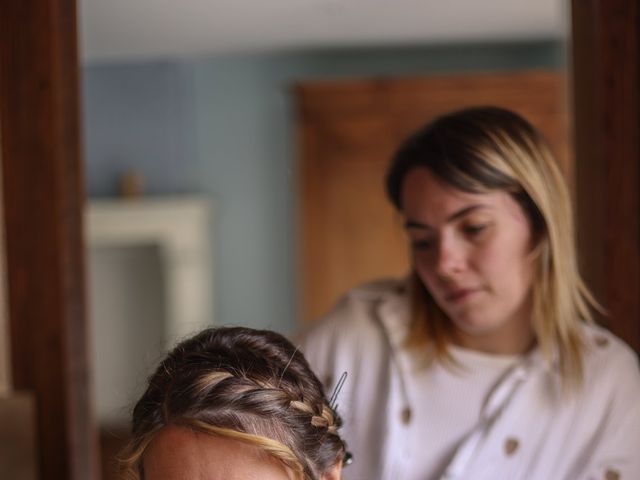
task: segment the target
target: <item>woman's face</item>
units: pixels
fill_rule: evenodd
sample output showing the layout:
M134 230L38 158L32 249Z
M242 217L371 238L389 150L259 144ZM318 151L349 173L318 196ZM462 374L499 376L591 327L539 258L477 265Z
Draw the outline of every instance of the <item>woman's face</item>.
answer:
M492 353L521 353L530 346L534 338L531 321L531 289L534 267L531 259L532 235L529 220L520 206L509 194L502 192L476 194L463 192L440 181L427 168L415 168L405 177L401 193L406 229L412 246L414 262L417 273L436 302L452 322L454 329L454 341L462 346Z
M238 441L198 432L174 426L164 428L153 440L144 455L144 464L145 480L290 480L291 478L283 465L260 449Z

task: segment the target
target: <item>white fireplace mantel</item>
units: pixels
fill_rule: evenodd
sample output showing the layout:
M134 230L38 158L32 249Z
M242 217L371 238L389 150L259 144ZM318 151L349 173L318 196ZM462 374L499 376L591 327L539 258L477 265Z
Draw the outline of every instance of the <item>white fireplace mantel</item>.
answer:
M212 299L213 295L213 281L211 255L211 205L209 199L199 196L183 196L179 197L147 197L131 199L99 200L90 201L85 222L87 247L120 247L147 245L158 246L165 280L166 325L164 331L164 347L170 347L178 340L213 323Z

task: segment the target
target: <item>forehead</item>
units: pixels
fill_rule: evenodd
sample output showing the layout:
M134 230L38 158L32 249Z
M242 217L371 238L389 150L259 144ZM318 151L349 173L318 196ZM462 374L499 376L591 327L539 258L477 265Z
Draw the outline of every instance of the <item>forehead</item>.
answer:
M402 210L406 217L415 220L430 223L438 223L445 222L452 215L471 206L478 206L482 207L471 211L476 212L491 212L495 214L506 214L518 219L524 219L525 215L518 203L507 193L502 191L495 191L483 193L473 193L462 191L438 178L426 168L419 167L410 171L403 181L401 190Z
M235 440L190 430L175 426L169 426L160 431L148 447L143 459L146 480L289 480L289 476L283 465L258 448Z

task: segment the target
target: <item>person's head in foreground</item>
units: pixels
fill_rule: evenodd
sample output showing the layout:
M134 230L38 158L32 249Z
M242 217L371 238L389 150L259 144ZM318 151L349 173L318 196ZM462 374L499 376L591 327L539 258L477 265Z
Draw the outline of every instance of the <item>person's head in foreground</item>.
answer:
M579 276L574 243L572 211L569 194L559 167L540 133L519 115L498 107L479 107L456 112L440 117L407 139L397 152L387 173L386 186L389 199L403 215L412 250L413 264L412 292L413 318L411 341L414 345L431 344L434 356L446 355L448 342L485 352L511 354L525 352L537 342L547 359L557 356L563 376L572 383L579 383L582 376L581 352L582 346L580 322L590 320L591 297Z
M327 401L320 383L301 354L282 336L273 332L238 327L209 329L181 343L170 352L150 378L147 390L136 404L133 413L132 439L122 458L122 468L125 478L140 480L216 479L305 480L339 480L346 447L337 431L342 422Z

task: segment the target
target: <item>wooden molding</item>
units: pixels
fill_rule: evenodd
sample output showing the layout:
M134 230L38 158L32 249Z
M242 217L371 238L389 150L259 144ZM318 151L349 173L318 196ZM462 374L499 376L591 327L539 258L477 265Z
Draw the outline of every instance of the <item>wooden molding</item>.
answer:
M8 396L12 389L11 378L9 328L7 310L6 261L4 230L0 231L0 398ZM4 207L2 199L1 169L0 171L0 225L4 225ZM2 158L2 152L0 148L0 166ZM0 146L1 144L1 132L0 134Z
M97 437L90 396L90 380L86 329L83 225L84 177L80 143L79 71L77 49L76 4L74 0L3 0L0 18L0 116L7 261L8 298L13 385L15 389L29 392L35 397L39 478L45 480L82 480L98 478Z
M640 169L640 72L640 19L638 2L627 0L572 0L573 43L573 84L577 190L578 228L579 247L582 252L582 265L587 281L608 311L608 316L601 320L613 331L640 352Z

